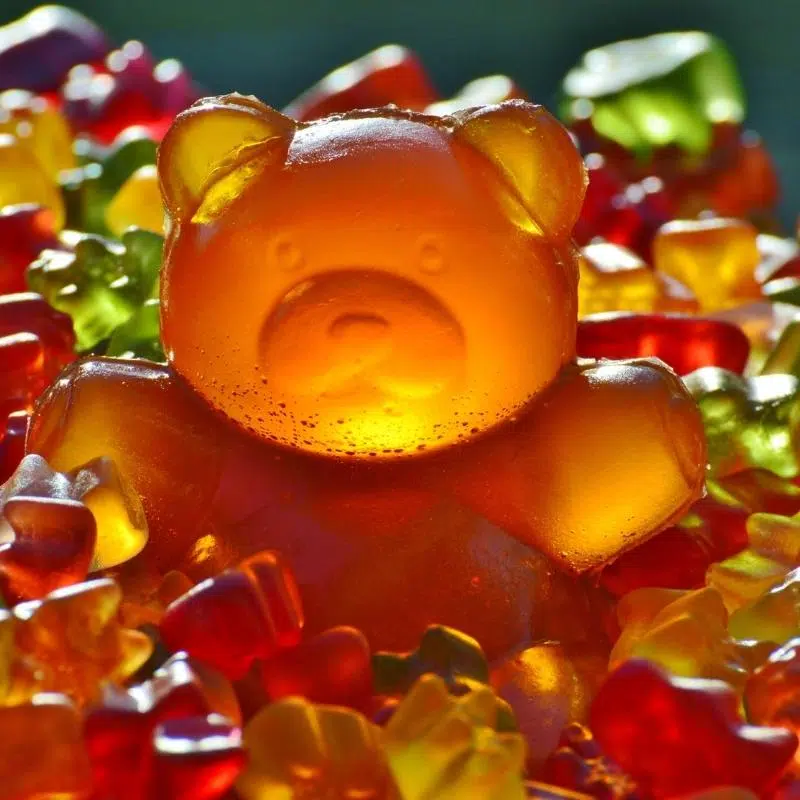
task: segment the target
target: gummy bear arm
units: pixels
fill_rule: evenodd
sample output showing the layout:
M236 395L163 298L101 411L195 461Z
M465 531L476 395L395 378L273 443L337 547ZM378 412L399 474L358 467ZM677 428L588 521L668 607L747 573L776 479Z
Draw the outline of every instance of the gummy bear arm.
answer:
M582 572L599 567L643 541L676 518L702 494L707 452L698 410L679 378L656 358L613 362L592 362L564 370L559 380L513 422L475 443L470 458L456 460L454 489L462 502L571 571Z
M166 566L185 549L197 532L218 482L220 451L225 438L218 435L219 423L207 409L192 396L168 367L143 361L91 358L77 362L66 369L40 400L33 415L25 452L42 454L54 469L66 471L101 456L110 456L122 474L142 498L152 541L160 543L157 549L150 548L158 562Z

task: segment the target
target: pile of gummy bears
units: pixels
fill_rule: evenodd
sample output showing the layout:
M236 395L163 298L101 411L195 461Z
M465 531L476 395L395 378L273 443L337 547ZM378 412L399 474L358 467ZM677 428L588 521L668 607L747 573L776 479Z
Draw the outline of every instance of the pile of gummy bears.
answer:
M800 786L800 247L777 223L777 179L761 139L743 127L745 104L735 65L722 43L699 31L663 34L591 50L563 80L560 122L505 76L482 77L442 100L413 52L390 44L336 70L282 111L238 93L205 99L179 62L154 60L139 41L115 49L94 23L69 9L47 5L0 29L0 480L0 799L211 800L525 798L797 798Z

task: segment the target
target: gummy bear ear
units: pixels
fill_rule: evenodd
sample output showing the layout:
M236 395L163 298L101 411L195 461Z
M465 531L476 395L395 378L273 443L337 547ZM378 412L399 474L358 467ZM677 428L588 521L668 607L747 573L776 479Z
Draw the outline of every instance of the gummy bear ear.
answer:
M487 157L501 173L524 207L545 234L557 239L568 238L579 215L588 181L583 162L566 129L541 106L518 100L510 100L500 104L466 110L453 116L453 136L467 143Z
M254 145L263 145L271 141L287 149L297 126L296 122L254 98L236 94L204 98L177 116L161 143L158 153L158 169L162 195L170 216L180 218L191 214L199 205L208 187L236 163L243 148Z

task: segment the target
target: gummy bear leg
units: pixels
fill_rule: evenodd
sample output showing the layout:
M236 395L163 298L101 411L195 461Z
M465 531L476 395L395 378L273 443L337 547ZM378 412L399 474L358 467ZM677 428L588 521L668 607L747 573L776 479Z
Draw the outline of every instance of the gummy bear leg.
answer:
M461 500L571 571L581 572L600 567L676 519L702 494L706 465L705 441L699 412L681 380L656 358L614 362L593 362L570 369L514 423L469 446L477 448L470 459L462 459L450 477Z
M43 455L54 469L66 471L99 456L110 456L124 477L141 496L150 528L151 539L157 537L157 547L149 546L145 552L160 565L166 565L186 549L209 506L208 500L218 480L221 440L219 430L221 423L191 395L168 368L148 362L98 358L91 358L77 362L66 369L41 399L33 415L25 452Z

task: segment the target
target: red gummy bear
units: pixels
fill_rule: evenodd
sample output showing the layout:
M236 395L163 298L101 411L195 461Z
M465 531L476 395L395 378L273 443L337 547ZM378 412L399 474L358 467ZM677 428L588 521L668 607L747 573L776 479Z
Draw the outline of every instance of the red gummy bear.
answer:
M44 249L64 249L55 233L55 219L52 210L33 204L22 204L0 208L0 294L6 294L26 291L26 284L24 274L28 265L37 258Z
M304 620L298 590L291 572L275 552L265 551L247 559L239 565L197 585L167 608L160 626L161 638L171 651L182 650L214 667L232 680L243 677L254 660L267 658L279 649L295 645L299 642Z
M594 700L590 712L590 726L603 751L633 777L647 796L665 798L722 786L741 786L760 794L776 783L793 756L798 744L797 736L787 729L748 726L738 714L738 699L732 688L722 681L672 677L648 661L630 660L609 675Z
M438 99L438 95L430 83L425 69L415 53L401 45L388 44L368 53L356 60L336 69L289 104L283 112L299 121L306 121L332 114L350 111L354 109L379 107L392 103L404 108L421 111Z
M63 367L75 359L74 346L75 339L70 318L49 306L40 295L33 293L7 294L0 297L0 382L0 419L4 419L11 413L21 410L31 411L37 398Z
M152 785L149 792L139 800L215 800L224 796L245 766L246 756L242 743L241 729L219 715L212 714L205 717L192 717L167 720L155 730L153 738L154 760Z
M315 703L348 706L363 710L373 696L373 680L370 649L367 640L361 632L353 628L342 626L325 631L293 647L280 650L258 665L262 684L269 702L290 696L301 696Z
M639 314L624 312L594 314L578 322L577 353L581 357L621 359L652 356L662 359L682 376L704 366L718 366L741 374L749 357L750 347L749 340L739 327L727 321L691 317L674 314Z
M211 670L190 660L185 654L177 654L156 671L152 679L125 692L114 689L107 690L101 705L90 710L86 716L84 734L92 766L94 783L98 797L119 800L148 800L153 797L214 797L216 794L152 794L165 788L164 779L169 776L179 785L190 785L191 771L184 768L191 762L191 748L169 750L169 742L177 743L179 730L183 730L190 740L196 741L200 733L211 736L209 729L221 725L226 729L240 722L238 705L230 683ZM241 754L231 757L228 746L223 748L222 766L210 758L213 768L227 774L231 762L241 765ZM216 721L208 722L208 714L216 715ZM203 754L201 749L195 758Z

